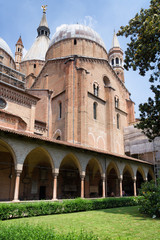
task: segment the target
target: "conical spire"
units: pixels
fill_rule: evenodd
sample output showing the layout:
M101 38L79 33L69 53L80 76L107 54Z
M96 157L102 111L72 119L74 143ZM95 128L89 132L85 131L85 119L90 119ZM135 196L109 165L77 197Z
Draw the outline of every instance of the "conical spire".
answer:
M48 25L46 17L46 12L43 12L43 15L41 21L39 25L39 27L42 26L44 26L48 28Z
M19 44L23 46L23 42L22 41L21 36L20 36L16 44Z
M120 49L120 46L117 36L115 32L115 29L114 32L112 43L112 47L111 48L119 47Z
M38 37L43 35L49 38L50 33L50 29L49 29L46 17L46 9L47 5L43 6L42 7L43 11L43 15L40 23L38 29L37 27Z

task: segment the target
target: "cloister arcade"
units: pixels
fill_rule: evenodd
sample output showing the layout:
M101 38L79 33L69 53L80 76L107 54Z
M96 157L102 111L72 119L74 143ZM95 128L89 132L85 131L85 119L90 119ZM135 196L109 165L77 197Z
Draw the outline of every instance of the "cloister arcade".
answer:
M151 164L129 158L130 157L119 157L99 152L83 148L84 149L59 143L54 141L54 142L47 143L41 140L17 136L17 139L4 135L0 140L0 201L38 200L42 199L51 200L71 198L81 197L82 198L95 198L111 196L124 196L124 192L126 196L137 195L142 182L149 180L154 179L154 176Z

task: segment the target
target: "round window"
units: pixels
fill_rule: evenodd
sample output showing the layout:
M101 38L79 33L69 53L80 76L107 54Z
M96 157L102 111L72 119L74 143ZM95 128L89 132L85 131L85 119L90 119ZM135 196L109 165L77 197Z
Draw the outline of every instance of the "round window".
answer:
M5 100L2 98L0 98L0 109L4 109L5 108L7 104Z

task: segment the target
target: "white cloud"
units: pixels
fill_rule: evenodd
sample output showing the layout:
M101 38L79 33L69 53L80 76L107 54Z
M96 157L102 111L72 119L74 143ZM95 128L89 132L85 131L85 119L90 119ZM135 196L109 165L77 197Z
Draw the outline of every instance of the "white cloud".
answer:
M85 16L85 17L82 24L83 24L92 28L94 28L94 27L97 23L97 21L91 16Z

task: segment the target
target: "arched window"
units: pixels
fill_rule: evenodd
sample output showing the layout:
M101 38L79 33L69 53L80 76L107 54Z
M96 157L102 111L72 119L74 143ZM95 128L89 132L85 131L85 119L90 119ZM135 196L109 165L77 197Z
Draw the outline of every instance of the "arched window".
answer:
M119 58L116 58L116 65L119 65Z
M114 66L114 59L112 59L111 64L112 62L112 66Z
M117 129L120 129L120 115L118 114L116 115L117 121Z
M63 118L62 117L62 104L63 103L59 102L59 119Z
M115 96L115 108L119 108L119 100L118 96Z
M94 83L93 85L93 89L94 95L98 97L99 91L99 86L98 85Z
M74 45L77 45L77 41L78 40L74 39Z
M96 119L97 119L97 105L98 105L95 101L93 104L93 118Z

